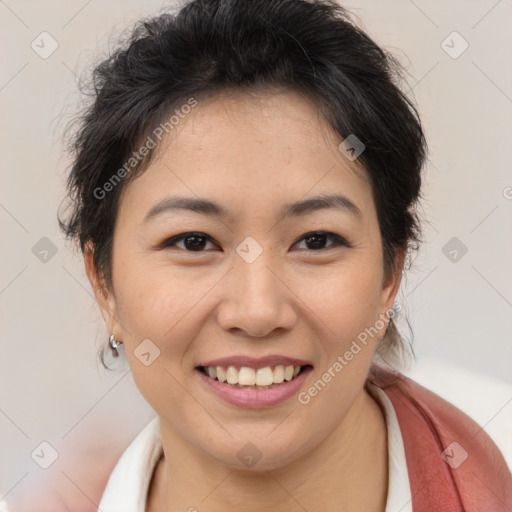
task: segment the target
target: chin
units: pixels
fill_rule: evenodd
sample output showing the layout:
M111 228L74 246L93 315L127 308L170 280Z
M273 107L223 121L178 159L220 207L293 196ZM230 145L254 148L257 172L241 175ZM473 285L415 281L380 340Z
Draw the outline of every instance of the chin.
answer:
M269 441L267 434L262 434L261 437L253 436L251 441L246 442L238 440L231 442L228 448L219 452L211 452L211 445L208 452L216 461L233 470L254 473L280 469L297 462L304 454L307 450L304 444L304 440L298 440L289 442L292 448L299 446L300 449L290 450L290 447L282 443L278 440ZM226 452L229 452L230 457L226 457Z

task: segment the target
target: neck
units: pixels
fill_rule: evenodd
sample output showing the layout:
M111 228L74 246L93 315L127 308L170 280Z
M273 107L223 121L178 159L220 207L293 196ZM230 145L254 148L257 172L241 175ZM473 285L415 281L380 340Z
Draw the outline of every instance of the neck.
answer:
M383 413L373 398L363 388L341 424L314 450L289 465L268 471L242 471L218 464L215 468L207 466L201 456L170 429L160 422L164 452L171 455L162 459L155 470L148 494L147 511L171 512L196 509L217 512L230 508L254 512L262 510L266 507L286 512L306 509L310 512L330 510L364 510L368 512L384 512L388 485L388 460L386 423Z

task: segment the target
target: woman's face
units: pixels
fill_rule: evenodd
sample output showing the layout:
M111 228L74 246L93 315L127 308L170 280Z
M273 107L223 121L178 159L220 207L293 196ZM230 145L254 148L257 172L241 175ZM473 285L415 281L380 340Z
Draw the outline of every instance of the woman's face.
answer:
M349 161L338 148L341 139L330 131L315 107L294 92L254 97L239 94L218 96L207 102L201 102L179 121L145 173L127 185L121 198L115 230L112 260L113 290L102 310L110 334L123 341L128 362L140 392L159 415L164 435L209 461L239 468L252 467L265 469L283 466L310 452L337 429L361 395L377 341L383 337L400 278L383 282L383 261L379 228L370 184L356 162ZM231 381L264 382L283 380L279 366L309 366L293 380L264 389L240 388L207 376L197 367L207 364L212 367L223 366ZM172 209L172 200L177 197L218 205ZM289 206L322 196L342 196L338 201L306 203L302 206ZM89 253L86 257L88 273L97 293L101 297ZM173 237L194 232L196 236L172 241Z

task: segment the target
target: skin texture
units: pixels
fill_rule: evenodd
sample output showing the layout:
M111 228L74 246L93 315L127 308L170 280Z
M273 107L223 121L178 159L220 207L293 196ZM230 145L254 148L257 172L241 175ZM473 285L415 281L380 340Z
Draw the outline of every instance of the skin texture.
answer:
M307 390L350 346L353 340L392 307L400 280L403 256L397 259L397 271L385 281L379 228L371 187L363 170L347 160L337 148L342 139L330 130L314 105L296 93L284 91L256 95L225 93L199 103L174 129L144 174L132 181L123 192L116 221L113 251L113 290L105 290L93 266L90 248L85 253L86 269L109 332L124 342L128 362L140 392L159 415L165 456L155 470L148 497L148 511L182 511L195 507L198 511L243 510L251 512L272 509L286 511L364 510L368 512L384 511L388 484L386 423L381 408L363 388L377 343L384 335L387 325L305 406L294 397L277 406L252 411L228 404L211 393L193 370L201 361L241 354L259 357L277 353L310 361L314 368L300 391ZM175 194L211 199L234 213L227 219L188 211L167 212L144 223L145 214L160 200ZM342 210L328 208L293 218L280 218L278 212L284 204L332 192L344 194L363 212L360 218ZM156 248L170 237L193 231L209 235L201 252L193 251L182 240L172 247ZM235 252L238 245L250 235L264 250L254 262L248 263ZM133 352L148 337L161 353L149 366L143 365ZM302 238L313 230L337 234L351 245L338 245L328 236L318 250ZM238 451L249 441L263 454L257 464L247 469L236 456Z

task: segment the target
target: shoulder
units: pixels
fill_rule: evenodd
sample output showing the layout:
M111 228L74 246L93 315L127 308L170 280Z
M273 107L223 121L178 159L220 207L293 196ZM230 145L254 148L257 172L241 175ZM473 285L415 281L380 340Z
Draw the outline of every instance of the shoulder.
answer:
M414 382L414 386L420 386L424 389L428 389L432 400L436 401L441 398L455 407L476 422L480 428L486 432L498 447L506 460L508 466L512 471L512 384L469 369L463 368L450 362L431 357L423 357L412 369L403 373Z
M499 503L489 508L490 501L512 504L512 476L503 453L484 428L486 424L480 424L454 404L411 378L387 366L373 365L367 380L381 389L391 401L396 414L402 435L413 497L423 489L428 489L427 494L415 500L427 500L430 504L449 503L467 506L466 510L481 510L484 504L491 510L501 510Z
M380 388L406 395L412 400L417 401L416 406L436 414L441 419L446 413L452 418L460 417L462 423L467 426L468 422L479 430L483 430L499 448L508 465L512 470L512 384L488 376L433 357L422 357L413 368L399 372L388 366L373 365L367 380L377 384Z

